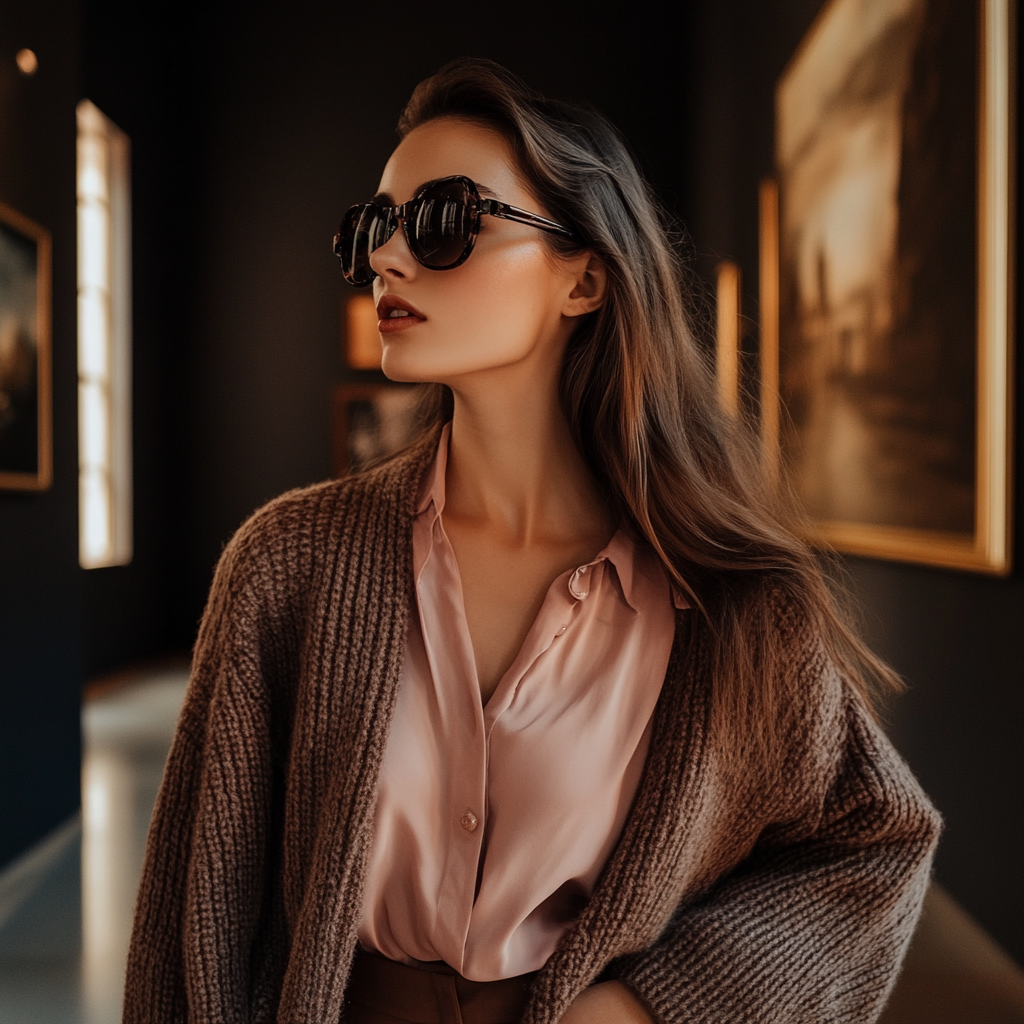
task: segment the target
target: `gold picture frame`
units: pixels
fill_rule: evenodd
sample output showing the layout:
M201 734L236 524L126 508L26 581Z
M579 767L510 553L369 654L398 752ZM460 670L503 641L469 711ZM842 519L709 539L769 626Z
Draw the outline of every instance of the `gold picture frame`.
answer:
M776 474L785 471L811 517L810 541L845 553L1001 575L1012 568L1013 357L1014 81L1015 6L1011 0L981 0L967 16L976 19L977 133L965 143L973 148L974 204L964 204L973 230L973 281L960 264L923 282L926 271L959 249L939 256L925 244L941 237L944 195L954 196L955 161L920 156L932 124L940 147L952 148L956 128L935 109L919 116L911 91L928 78L927 58L938 33L957 39L952 28L935 27L943 10L963 17L965 5L935 0L889 0L871 5L876 21L888 4L894 14L879 62L890 76L899 64L892 40L923 39L905 58L905 94L886 98L881 73L873 83L875 102L892 104L873 116L860 95L845 109L842 95L799 95L808 83L830 79L835 85L845 57L863 82L872 75L871 52L849 52L864 24L864 0L832 0L822 10L781 78L776 97L777 180L763 182L760 196L761 430L765 451ZM885 209L884 160L893 131L898 132L893 210ZM863 249L876 260L856 271L857 239L840 250L836 224L866 238ZM971 296L971 309L956 307L968 326L957 334L949 316L958 289ZM935 191L908 188L929 175L939 181ZM843 271L846 259L847 297L833 283ZM901 119L895 130L882 123L895 110ZM858 183L866 205L855 207ZM935 203L929 222L923 200ZM926 170L906 170L916 158ZM893 242L887 254L878 238ZM829 45L845 54L826 54Z
M0 490L42 491L52 486L51 235L45 228L0 202Z

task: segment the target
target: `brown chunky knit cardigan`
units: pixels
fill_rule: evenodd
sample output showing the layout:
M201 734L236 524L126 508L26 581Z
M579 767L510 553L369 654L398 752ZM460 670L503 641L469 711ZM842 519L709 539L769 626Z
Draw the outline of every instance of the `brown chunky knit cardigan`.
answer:
M417 484L432 450L427 446L364 476L285 494L254 515L239 531L220 560L194 654L193 674L153 819L128 966L124 1019L127 1024L287 1022L291 1024L335 1024L343 1019L344 993L355 949L363 873L373 832L375 788L402 663L411 594L411 528ZM815 638L785 599L775 596L778 629L790 647L794 703L784 774L771 786L755 773L739 777L709 738L706 626L695 611L679 611L674 648L657 711L650 753L631 815L592 899L538 976L525 1021L553 1024L580 990L600 977L622 979L660 1021L700 1024L871 1024L884 1004L912 932L925 888L939 821L910 773L825 656Z

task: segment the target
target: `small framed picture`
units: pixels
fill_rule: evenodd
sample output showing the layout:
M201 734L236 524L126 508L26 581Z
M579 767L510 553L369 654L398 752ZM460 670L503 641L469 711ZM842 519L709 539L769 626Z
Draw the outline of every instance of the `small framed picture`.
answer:
M356 370L381 370L382 348L381 339L378 330L378 318L372 294L357 294L348 298L343 304L343 347L345 360L349 368Z
M50 323L51 282L51 238L49 232L7 206L0 204L0 489L37 491L49 488L52 479L51 350Z
M332 393L332 450L333 472L336 477L359 472L409 444L416 435L417 407L420 390L417 386L391 385L338 385Z

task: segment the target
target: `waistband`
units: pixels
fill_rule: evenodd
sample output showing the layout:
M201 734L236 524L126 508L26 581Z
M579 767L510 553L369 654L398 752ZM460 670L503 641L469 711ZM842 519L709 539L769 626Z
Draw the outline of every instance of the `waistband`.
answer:
M443 962L410 966L358 948L346 996L345 1024L518 1024L524 1013L536 972L491 982L470 981Z

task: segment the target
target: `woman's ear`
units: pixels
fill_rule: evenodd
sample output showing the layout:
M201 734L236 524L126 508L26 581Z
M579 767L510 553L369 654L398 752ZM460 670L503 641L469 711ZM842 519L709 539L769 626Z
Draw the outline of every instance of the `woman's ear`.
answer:
M579 259L578 269L574 283L562 311L563 316L576 317L589 313L597 309L603 304L607 285L607 270L602 261L592 254L584 254Z

